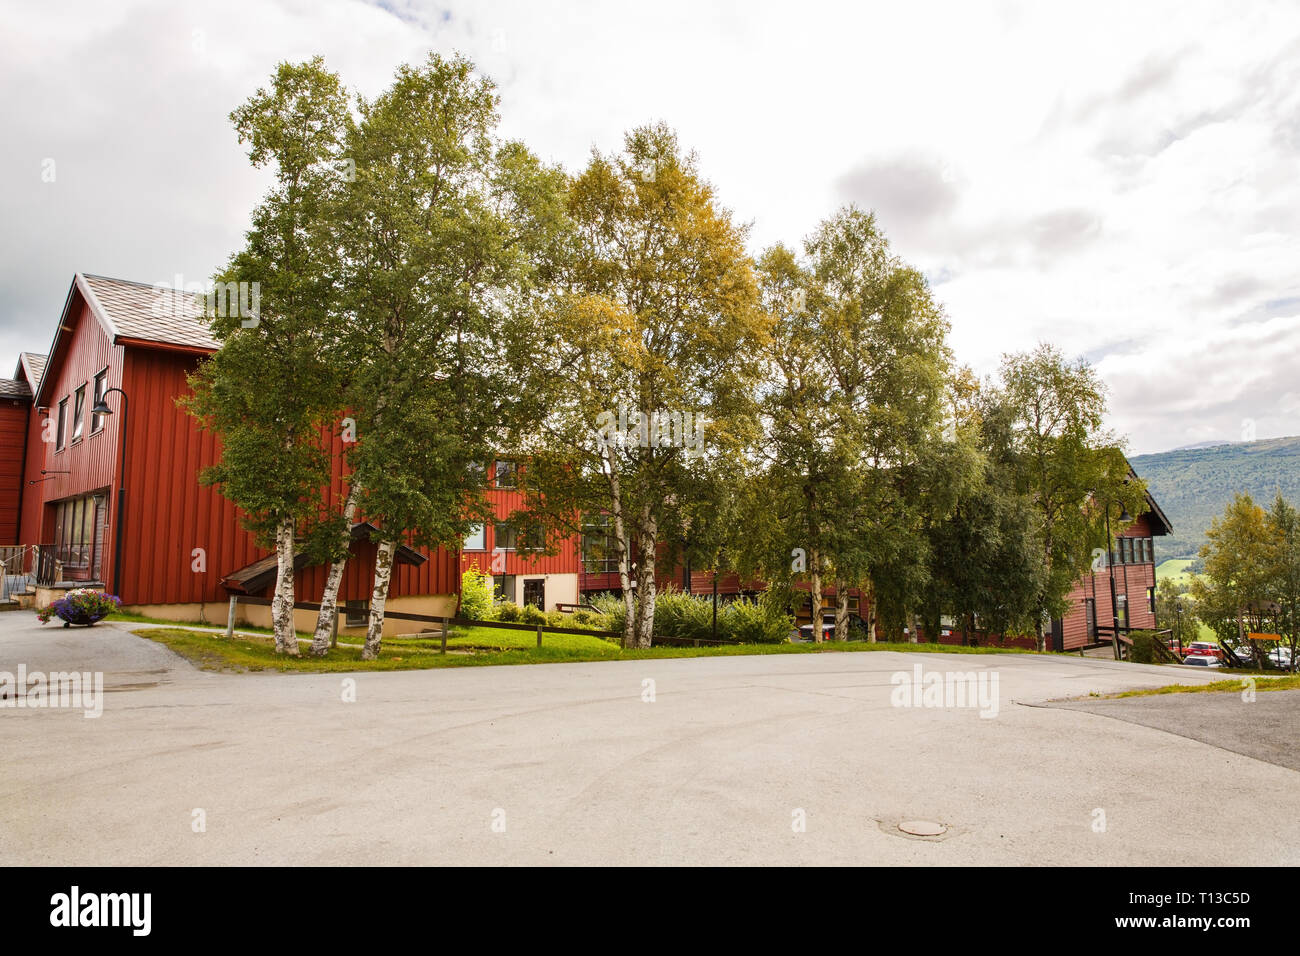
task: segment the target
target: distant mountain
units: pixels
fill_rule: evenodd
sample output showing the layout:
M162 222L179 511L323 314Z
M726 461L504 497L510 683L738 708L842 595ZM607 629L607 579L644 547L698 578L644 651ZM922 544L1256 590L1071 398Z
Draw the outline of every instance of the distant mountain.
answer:
M1132 457L1131 463L1174 526L1172 535L1156 539L1157 559L1194 557L1205 540L1205 532L1213 519L1219 517L1236 492L1248 492L1263 506L1268 507L1279 490L1291 502L1300 506L1300 436L1249 442L1189 446L1162 453Z
M1208 440L1175 448L1173 451L1185 451L1224 446L1225 445L1233 444L1232 442L1221 440Z

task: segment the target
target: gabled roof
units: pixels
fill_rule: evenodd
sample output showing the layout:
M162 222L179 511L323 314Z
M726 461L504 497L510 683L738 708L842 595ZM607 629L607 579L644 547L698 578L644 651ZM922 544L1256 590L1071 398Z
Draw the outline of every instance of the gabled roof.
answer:
M46 355L32 352L21 352L19 358L18 365L15 372L14 379L21 381L25 381L33 392L39 384L46 364Z
M76 280L92 310L105 325L113 344L120 344L122 340L178 346L206 351L214 351L219 347L203 314L201 302L195 294L160 284L153 285L89 274L78 274Z
M57 353L64 334L69 331L68 318L75 296L79 294L102 327L111 344L171 349L204 354L211 353L219 347L204 316L201 301L195 294L160 284L154 285L84 273L75 273L49 353L41 367L39 383L33 390L37 404L41 404L45 369Z

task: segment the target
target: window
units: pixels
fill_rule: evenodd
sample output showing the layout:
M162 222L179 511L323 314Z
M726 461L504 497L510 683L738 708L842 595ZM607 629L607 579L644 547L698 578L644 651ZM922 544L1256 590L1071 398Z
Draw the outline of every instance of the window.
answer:
M543 530L539 527L530 527L521 532L510 523L502 522L496 524L494 534L496 549L505 550L543 550L545 546L545 536Z
M84 428L85 396L87 387L83 384L75 390L74 397L71 441L75 443L81 440Z
M103 400L105 391L107 387L107 368L99 372L94 378L94 385L92 395L92 408L97 405ZM94 434L104 429L105 415L92 413L91 420L91 433Z
M1084 602L1085 610L1087 633L1089 639L1096 639L1097 633L1096 600L1088 597Z
M345 627L356 627L367 626L369 621L369 602L365 600L346 600L345 605Z
M517 536L514 527L508 523L503 522L495 524L494 531L494 540L495 548L499 550L515 550L517 542Z
M1128 617L1127 594L1120 594L1117 596L1116 609L1116 618L1119 624L1120 628L1126 630L1129 625Z
M56 450L64 449L66 442L67 405L69 401L65 398L59 402L57 414L56 435Z
M1156 588L1152 587L1147 589L1148 603L1149 610L1154 614L1156 611Z
M62 566L63 580L99 580L102 570L103 549L107 518L106 495L99 494L64 500L54 505L54 532L55 556Z
M495 485L499 488L512 488L516 487L516 465L513 461L498 460L495 465Z
M619 571L616 543L611 531L611 523L608 515L591 515L584 520L581 540L583 567L586 574L615 573Z
M480 523L473 526L469 534L465 537L463 545L463 550L470 551L482 551L486 549L486 544L485 525Z

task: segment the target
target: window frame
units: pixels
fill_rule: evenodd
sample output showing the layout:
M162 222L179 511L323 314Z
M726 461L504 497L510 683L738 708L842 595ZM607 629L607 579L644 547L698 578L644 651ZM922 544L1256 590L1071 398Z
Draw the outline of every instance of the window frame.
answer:
M501 459L494 462L493 471L493 484L497 489L512 490L517 488L517 464L512 460ZM504 483L507 478L509 483Z
M471 532L464 539L462 543L462 551L487 552L486 539L486 523L479 522L471 526ZM477 546L473 546L471 543L476 538L478 542ZM473 531L476 527L477 532Z
M70 444L74 445L82 441L85 436L85 419L86 407L85 398L88 383L82 382L73 392L72 397L73 405L72 424Z
M56 452L64 450L67 446L67 408L70 397L66 396L57 403L55 447Z
M93 413L93 407L99 404L103 399L108 387L107 379L108 373L108 367L106 366L93 376L92 383L92 403L90 435L98 434L105 429L107 415Z

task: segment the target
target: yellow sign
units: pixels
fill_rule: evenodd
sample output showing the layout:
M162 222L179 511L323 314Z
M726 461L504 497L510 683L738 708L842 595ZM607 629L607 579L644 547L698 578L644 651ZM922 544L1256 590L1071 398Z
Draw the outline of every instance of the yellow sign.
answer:
M1254 641L1281 641L1281 635L1273 633L1264 633L1250 632L1247 639Z

